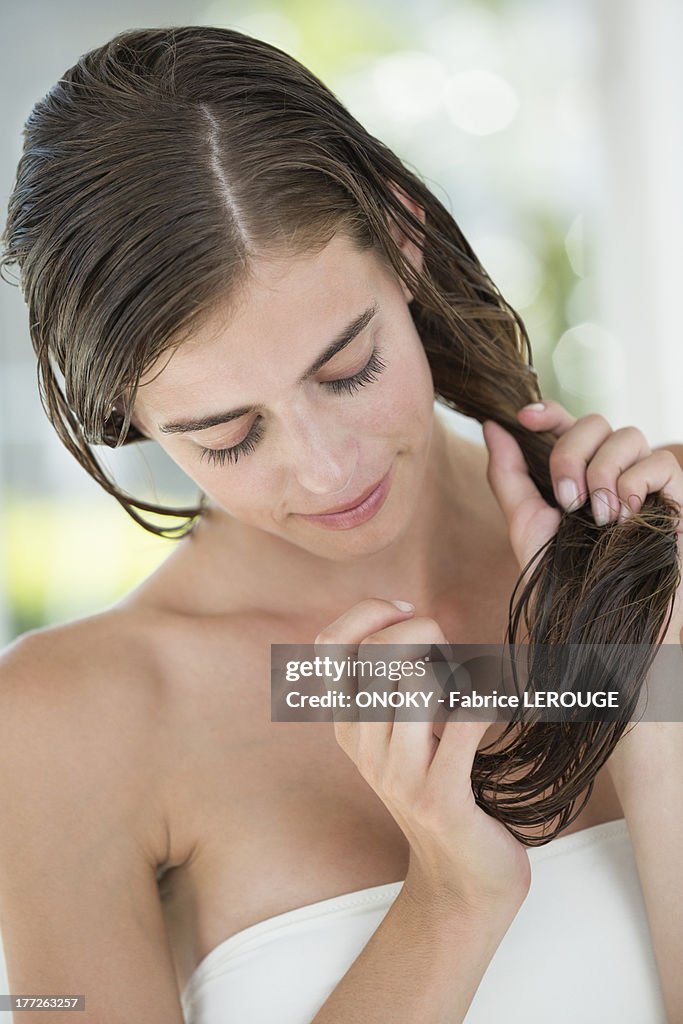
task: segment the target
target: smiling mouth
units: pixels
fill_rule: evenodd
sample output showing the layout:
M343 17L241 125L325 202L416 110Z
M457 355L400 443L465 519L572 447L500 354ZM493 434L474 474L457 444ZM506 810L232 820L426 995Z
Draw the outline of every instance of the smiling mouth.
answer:
M392 461L392 466L378 482L368 488L357 498L353 499L354 504L315 514L299 514L301 518L312 524L329 529L340 530L350 529L368 521L378 512L384 503L391 487L393 465Z
M316 517L328 515L333 515L352 510L358 508L378 487L384 477L364 490L359 497L352 499L352 503L337 506L317 513L309 514Z

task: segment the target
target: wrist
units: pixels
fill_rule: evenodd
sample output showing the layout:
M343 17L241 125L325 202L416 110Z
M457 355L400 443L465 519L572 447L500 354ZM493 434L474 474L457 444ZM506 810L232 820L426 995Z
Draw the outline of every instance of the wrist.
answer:
M486 923L495 924L499 923L507 927L516 914L528 894L531 876L520 878L518 883L496 893L475 888L466 889L456 884L428 879L416 869L409 869L402 891L403 900L414 912L416 916L426 919L438 928L447 927L451 924L466 922L472 925Z

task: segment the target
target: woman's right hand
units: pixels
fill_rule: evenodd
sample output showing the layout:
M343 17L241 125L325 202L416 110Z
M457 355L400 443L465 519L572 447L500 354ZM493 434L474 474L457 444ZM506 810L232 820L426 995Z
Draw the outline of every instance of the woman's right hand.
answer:
M529 889L531 874L527 850L504 826L476 805L470 779L475 752L490 723L457 721L447 718L440 739L434 734L432 721L334 721L335 739L391 813L410 844L410 859L403 891L416 895L422 903L433 898L435 907L442 907L445 900L465 909L521 905ZM319 633L315 640L316 653L324 657L326 644L341 645L360 659L373 657L368 647L379 644L423 645L426 653L431 646L448 644L435 620L417 617L385 599L361 600ZM415 689L416 677L404 677L397 686Z

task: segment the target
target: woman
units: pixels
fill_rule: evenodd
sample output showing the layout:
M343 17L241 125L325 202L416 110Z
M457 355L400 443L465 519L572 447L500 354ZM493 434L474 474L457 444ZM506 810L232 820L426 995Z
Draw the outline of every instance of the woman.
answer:
M674 593L673 505L683 501L683 473L672 452L652 452L636 428L614 432L599 415L575 421L556 403L520 409L540 396L524 358L524 325L497 292L448 213L394 155L364 131L315 77L282 52L234 31L192 27L128 32L80 59L32 112L8 218L5 262L19 265L47 413L63 441L87 470L146 528L183 539L156 572L106 612L21 637L2 657L3 749L2 923L10 986L14 992L85 993L85 1020L214 1023L219 1021L372 1022L551 1019L639 1020L680 1019L681 898L669 891L682 847L673 810L683 771L679 730L640 726L588 766L575 755L574 787L557 800L489 815L483 788L474 799L470 775L499 728L449 720L437 740L430 723L273 724L268 687L271 643L502 643L511 591L532 556L569 529L598 549L595 531L576 511L590 492L599 513L601 489L618 500L604 529L631 533L623 553L666 542L646 619L655 639L679 642L680 610L660 629ZM155 439L204 493L199 508L166 510L184 522L165 530L141 515L160 508L123 494L102 470L91 445ZM554 921L553 944L571 938L569 878L592 894L574 962L551 963L541 937ZM436 397L485 422L486 449L457 435L434 401ZM593 987L590 936L602 916L617 951ZM530 958L545 975L542 1016L535 1016L526 982L504 972ZM652 931L652 945L628 858L630 832ZM581 969L575 994L560 1003L556 977ZM642 767L666 764L656 801ZM530 858L538 881L550 902L532 901ZM632 497L631 524L614 522ZM569 818L579 792L592 798Z

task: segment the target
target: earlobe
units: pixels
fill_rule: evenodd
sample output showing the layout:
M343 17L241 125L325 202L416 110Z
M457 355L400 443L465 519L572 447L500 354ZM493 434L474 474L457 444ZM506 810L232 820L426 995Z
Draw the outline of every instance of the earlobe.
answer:
M399 201L424 224L425 222L425 211L417 202L408 195L403 188L393 181L389 181L389 187Z
M148 436L146 431L135 414L130 417L128 434L132 437L138 435L142 438L147 438ZM111 406L110 419L117 431L121 428L123 421L123 413L119 404L115 403Z

